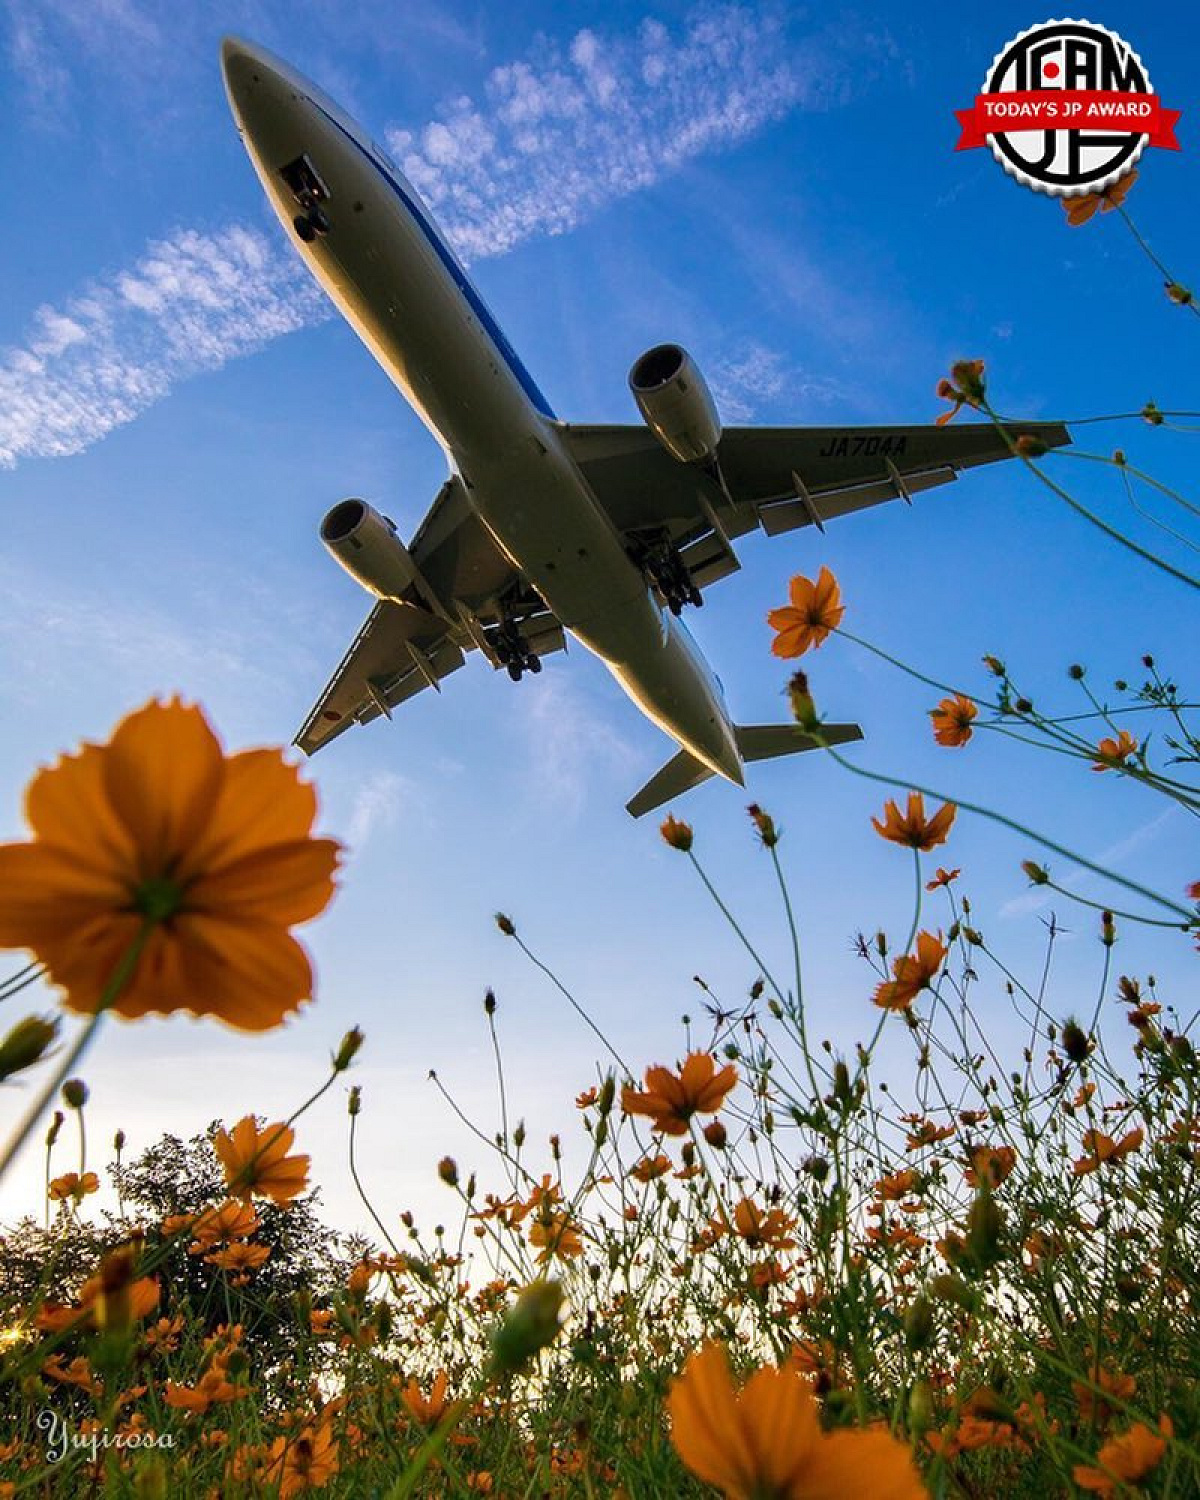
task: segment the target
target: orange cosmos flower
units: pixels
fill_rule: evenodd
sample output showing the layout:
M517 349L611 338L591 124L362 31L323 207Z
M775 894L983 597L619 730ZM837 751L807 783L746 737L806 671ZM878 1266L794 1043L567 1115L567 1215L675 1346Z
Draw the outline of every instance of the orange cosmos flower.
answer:
M752 1249L767 1247L781 1250L795 1247L796 1242L789 1232L796 1227L796 1219L787 1217L781 1210L773 1208L765 1212L749 1198L743 1198L734 1208L734 1228L739 1237Z
M428 1398L424 1394L416 1379L411 1377L401 1394L402 1400L413 1419L422 1426L432 1429L439 1423L450 1403L447 1393L447 1374L441 1369L434 1378Z
M713 1058L708 1053L692 1053L687 1058L677 1076L663 1066L651 1066L645 1073L646 1092L640 1092L627 1086L622 1089L622 1109L626 1115L643 1115L652 1118L655 1129L669 1135L684 1135L688 1133L688 1123L693 1114L717 1112L737 1081L737 1070L732 1064L716 1070Z
M214 1138L214 1147L224 1166L226 1181L233 1195L245 1199L254 1194L270 1198L278 1205L283 1205L306 1189L309 1155L288 1156L294 1140L294 1130L281 1123L266 1125L260 1133L254 1116L246 1116L235 1125L231 1134L219 1129Z
M898 1201L906 1196L916 1188L920 1180L920 1174L912 1168L901 1170L886 1176L877 1181L873 1188L883 1201Z
M188 1222L187 1216L179 1216L185 1221L181 1227L190 1227L196 1241L190 1248L190 1253L197 1253L223 1242L249 1238L258 1228L257 1213L251 1204L230 1198L220 1205L208 1208ZM167 1226L172 1220L164 1221L163 1230L167 1233Z
M934 878L926 883L925 890L930 891L949 886L961 873L961 868L956 868L949 871L939 866Z
M833 630L839 626L844 614L838 583L828 567L823 566L815 582L797 574L789 584L790 605L770 611L767 617L768 623L778 633L772 644L772 653L784 659L799 657L812 648L819 647Z
M29 948L63 992L66 1007L87 1014L99 1010L116 971L139 937L149 929L135 967L110 1007L125 1018L181 1010L214 1015L241 1030L273 1028L312 993L309 958L287 929L320 914L332 895L338 843L311 837L316 795L275 750L253 750L226 757L200 709L175 700L150 703L120 722L106 745L89 744L35 775L25 793L25 812L33 840L0 845L0 947Z
M99 1181L96 1173L89 1171L81 1174L70 1172L50 1180L48 1193L51 1200L60 1201L70 1198L76 1203L80 1203L84 1196L99 1191Z
M643 1184L647 1184L651 1181L666 1175L670 1170L672 1165L670 1160L665 1154L658 1154L654 1158L646 1157L630 1168L630 1175Z
M1097 746L1097 760L1093 767L1093 771L1102 772L1112 768L1121 768L1138 749L1138 741L1125 730L1120 730L1117 738L1103 738Z
M947 950L940 933L936 935L923 930L917 937L915 954L902 956L894 960L892 967L894 978L879 985L873 997L873 1002L882 1008L897 1011L907 1010L922 989L930 986L945 959Z
M980 1145L969 1149L970 1164L964 1169L965 1180L970 1186L977 1187L985 1178L989 1187L996 1188L1009 1176L1016 1164L1016 1150L1006 1145L996 1147Z
M269 1451L264 1479L267 1486L278 1486L279 1500L286 1500L307 1490L324 1487L338 1470L337 1451L330 1424L327 1420L304 1428L295 1438L278 1437L273 1443Z
M944 698L930 714L936 743L948 747L961 747L969 741L973 734L972 723L978 713L977 704L960 693L950 697Z
M1144 1130L1138 1126L1118 1143L1105 1134L1096 1130L1085 1131L1082 1140L1086 1154L1074 1163L1072 1169L1075 1175L1087 1175L1097 1170L1101 1164L1111 1161L1119 1161L1142 1145L1144 1138Z
M872 817L872 825L884 839L925 851L945 842L957 811L955 804L947 802L931 817L926 816L922 792L909 791L906 814L901 815L897 803L890 798L884 804L884 822Z
M270 1256L271 1248L266 1245L235 1241L221 1250L215 1250L204 1257L205 1262L223 1270L241 1273L259 1269Z
M1076 1484L1109 1500L1120 1489L1124 1493L1124 1486L1137 1484L1157 1466L1166 1450L1166 1440L1174 1436L1173 1425L1168 1415L1160 1416L1158 1434L1139 1421L1125 1434L1111 1440L1100 1449L1097 1467L1079 1465L1074 1467L1073 1474Z
M249 1393L249 1387L235 1385L228 1380L223 1368L214 1366L204 1373L195 1387L185 1387L168 1380L165 1384L164 1393L167 1404L175 1408L204 1413L214 1404L226 1403L245 1396Z
M1062 201L1068 224L1073 227L1083 224L1093 217L1097 211L1109 212L1122 203L1138 177L1138 169L1133 169L1103 191L1064 199Z
M936 417L936 426L946 425L965 404L976 407L981 404L984 393L983 375L985 366L983 360L959 360L951 368L952 380L942 379L937 383L936 396L953 403L951 409Z
M825 1435L821 1429L817 1403L807 1379L796 1369L758 1368L740 1392L734 1389L724 1347L710 1342L690 1358L667 1397L672 1442L686 1466L705 1482L722 1490L728 1500L826 1500L832 1496L870 1495L873 1500L921 1500L927 1496L907 1447L882 1429L844 1430Z

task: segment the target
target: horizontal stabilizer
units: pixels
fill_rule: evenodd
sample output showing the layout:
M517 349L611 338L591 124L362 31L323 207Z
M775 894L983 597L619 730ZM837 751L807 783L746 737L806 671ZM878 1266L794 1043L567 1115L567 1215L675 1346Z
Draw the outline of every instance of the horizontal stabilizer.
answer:
M794 724L772 725L735 726L734 730L739 752L744 762L754 762L809 750L861 740L864 736L861 727L855 724L821 724L821 741ZM714 773L686 750L681 750L625 805L633 817L639 817L700 784Z
M685 750L681 750L626 804L628 812L635 817L640 817L669 800L693 788L714 774L709 768Z
M822 724L820 728L820 741L797 725L772 725L735 726L735 734L739 751L744 762L753 762L818 748L825 744L836 745L861 740L863 736L861 727L855 724Z

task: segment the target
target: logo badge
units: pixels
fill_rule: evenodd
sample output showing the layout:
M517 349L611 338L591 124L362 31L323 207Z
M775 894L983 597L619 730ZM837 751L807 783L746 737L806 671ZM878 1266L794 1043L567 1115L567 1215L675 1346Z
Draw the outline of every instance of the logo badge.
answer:
M1138 53L1116 32L1090 21L1065 19L1046 22L1018 34L997 54L971 109L955 111L962 131L956 150L987 146L1007 173L1028 188L1054 196L1071 197L1100 192L1129 173L1149 145L1179 150L1173 131L1181 112L1163 108Z

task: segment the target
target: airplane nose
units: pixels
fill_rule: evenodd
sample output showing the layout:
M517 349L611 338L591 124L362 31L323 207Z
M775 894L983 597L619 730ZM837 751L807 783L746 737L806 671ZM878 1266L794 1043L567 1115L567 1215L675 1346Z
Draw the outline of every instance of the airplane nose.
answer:
M252 67L251 50L245 42L235 36L225 36L221 44L221 61L223 74L228 82L240 81Z

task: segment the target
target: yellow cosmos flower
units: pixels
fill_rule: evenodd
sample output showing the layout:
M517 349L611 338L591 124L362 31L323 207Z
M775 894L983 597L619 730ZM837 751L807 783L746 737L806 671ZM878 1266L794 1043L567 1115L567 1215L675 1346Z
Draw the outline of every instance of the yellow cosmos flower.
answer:
M226 756L200 709L177 700L153 701L121 721L106 744L88 744L36 774L25 792L25 815L34 835L30 841L0 845L0 947L29 948L63 992L68 1009L91 1014L102 1008L117 969L146 933L137 962L110 1007L125 1018L180 1010L215 1015L232 1026L253 1031L271 1028L311 995L313 977L308 957L288 929L321 913L331 897L339 844L310 835L316 812L315 794L277 750L257 749Z

